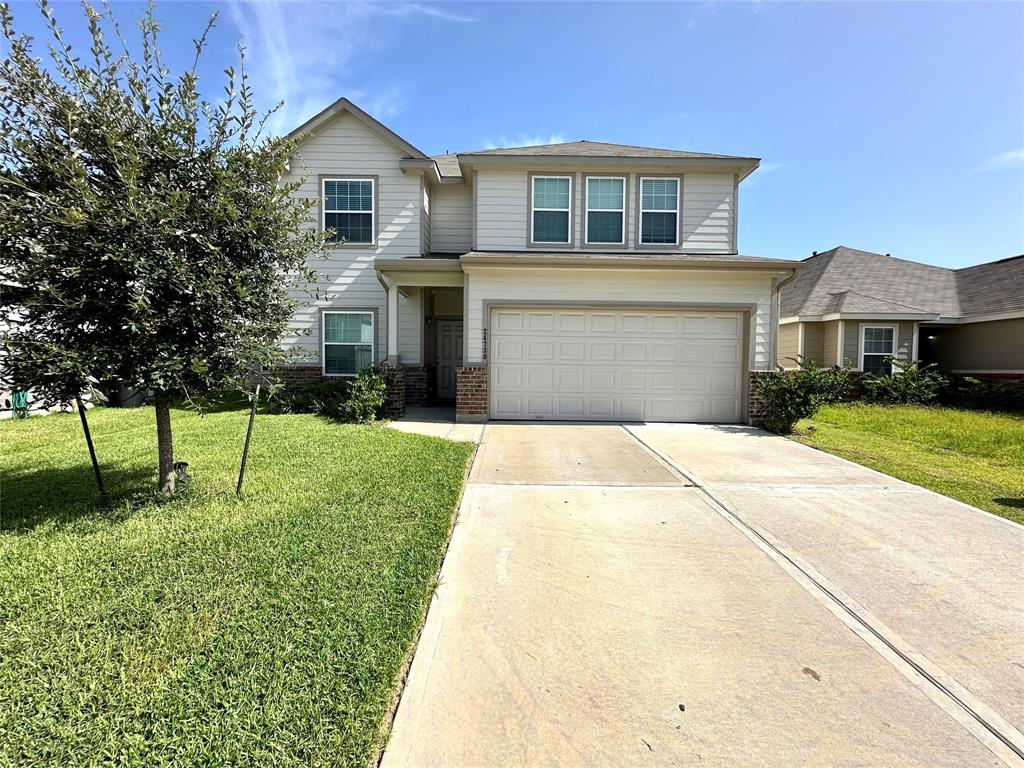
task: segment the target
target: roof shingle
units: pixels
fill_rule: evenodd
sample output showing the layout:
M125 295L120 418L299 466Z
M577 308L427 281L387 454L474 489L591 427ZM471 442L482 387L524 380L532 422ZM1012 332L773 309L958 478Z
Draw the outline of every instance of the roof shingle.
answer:
M841 246L807 259L795 278L782 289L781 316L786 317L800 315L821 315L839 312L893 314L900 313L915 314L926 313L952 318L1008 311L1024 310L1024 255L956 271Z

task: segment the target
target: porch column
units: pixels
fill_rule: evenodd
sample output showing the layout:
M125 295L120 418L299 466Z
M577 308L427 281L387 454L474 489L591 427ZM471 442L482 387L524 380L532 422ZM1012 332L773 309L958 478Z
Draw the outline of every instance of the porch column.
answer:
M399 361L398 348L399 313L399 292L397 284L392 281L388 281L387 312L387 348L388 354L387 361L390 366L397 366Z

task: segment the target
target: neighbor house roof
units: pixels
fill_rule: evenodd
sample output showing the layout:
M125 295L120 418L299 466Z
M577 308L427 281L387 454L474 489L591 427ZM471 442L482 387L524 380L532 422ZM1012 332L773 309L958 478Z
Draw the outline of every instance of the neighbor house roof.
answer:
M1004 259L957 270L955 274L961 312L965 315L978 315L1020 311L1024 311L1024 254Z
M881 314L932 315L945 318L956 318L1003 312L1024 311L1024 256L958 270L948 269L841 246L805 260L796 277L783 288L781 299L781 317L814 317L836 314Z

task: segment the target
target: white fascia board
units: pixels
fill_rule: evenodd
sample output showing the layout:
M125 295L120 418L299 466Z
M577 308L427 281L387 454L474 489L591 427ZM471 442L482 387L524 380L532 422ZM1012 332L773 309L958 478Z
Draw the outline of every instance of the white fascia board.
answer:
M930 323L946 325L954 325L975 323L1024 318L1024 310L1015 310L1007 312L995 313L965 317L944 317L940 316L930 320Z

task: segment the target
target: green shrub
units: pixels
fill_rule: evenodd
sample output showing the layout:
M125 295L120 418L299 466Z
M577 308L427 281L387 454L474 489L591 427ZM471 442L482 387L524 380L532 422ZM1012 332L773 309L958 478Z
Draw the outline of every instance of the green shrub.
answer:
M933 364L920 365L918 361L905 361L891 358L892 374L865 374L862 380L865 400L872 403L895 405L904 404L926 404L934 401L947 383L947 378L937 371Z
M968 376L951 376L938 397L945 404L955 407L978 410L997 411L1024 411L1024 384L1017 384L991 379L980 379Z
M296 387L285 387L274 396L272 410L277 413L296 414L316 414L340 421L356 423L368 423L376 418L385 401L387 385L380 375L368 367L364 369L351 379L334 381L323 381Z
M387 386L383 378L370 368L365 368L352 380L348 388L347 396L341 404L339 415L342 420L357 423L368 423L375 419L383 406L386 398Z
M789 434L800 419L812 417L821 406L841 401L850 391L851 383L848 369L836 367L824 369L818 367L812 360L799 356L792 359L800 366L794 371L776 371L756 379L755 390L764 402L765 415L760 419L761 426L770 431L780 434Z
M339 411L348 387L348 382L344 380L324 381L298 386L285 386L275 393L272 403L272 410L277 413L292 414L327 414Z

